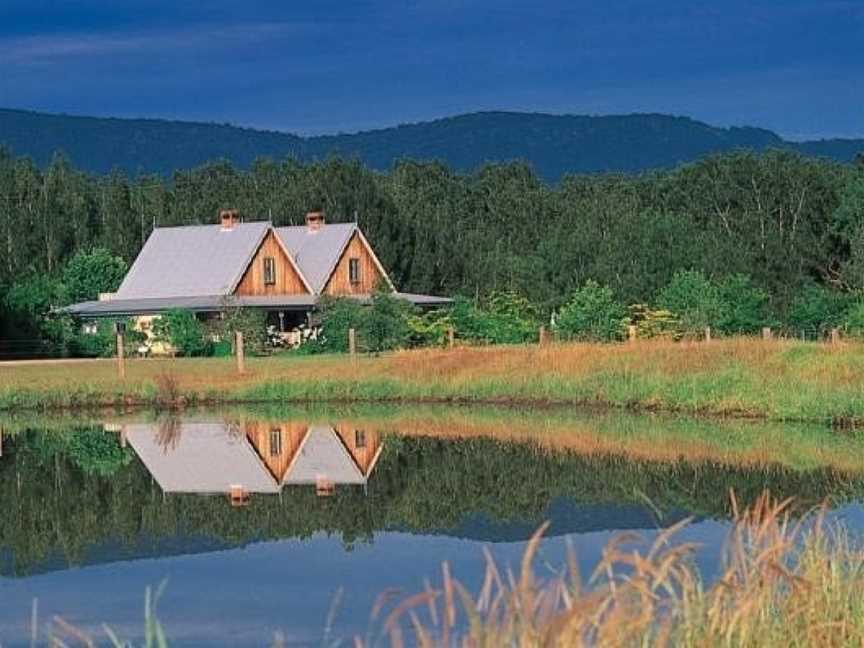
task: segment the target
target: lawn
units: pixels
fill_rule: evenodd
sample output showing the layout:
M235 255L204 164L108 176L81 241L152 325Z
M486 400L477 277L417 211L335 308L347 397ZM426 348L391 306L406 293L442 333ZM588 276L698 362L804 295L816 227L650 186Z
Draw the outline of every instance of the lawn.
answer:
M232 359L162 359L128 360L126 380L118 380L113 360L78 363L44 363L0 366L0 409L68 407L91 405L152 404L173 405L200 402L339 402L354 401L451 402L586 405L784 420L827 421L847 425L864 422L864 345L847 343L835 345L790 341L735 338L705 342L646 341L622 345L563 344L412 350L372 357L282 355L247 359L245 374L238 375Z

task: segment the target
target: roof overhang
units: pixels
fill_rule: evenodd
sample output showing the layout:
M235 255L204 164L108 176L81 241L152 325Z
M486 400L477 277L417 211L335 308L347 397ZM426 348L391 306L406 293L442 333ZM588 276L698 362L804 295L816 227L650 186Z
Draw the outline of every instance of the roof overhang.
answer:
M103 301L88 301L56 309L57 313L71 315L87 319L96 318L156 315L172 310L186 310L194 312L218 312L233 308L254 308L275 311L308 311L314 309L319 299L316 295L301 295L269 296L234 296L228 297L220 295L188 297L189 296L133 299L115 299ZM429 307L442 306L452 303L451 299L442 297L405 293L395 293L396 297L407 301L419 307ZM350 297L365 303L371 302L372 295L359 295Z

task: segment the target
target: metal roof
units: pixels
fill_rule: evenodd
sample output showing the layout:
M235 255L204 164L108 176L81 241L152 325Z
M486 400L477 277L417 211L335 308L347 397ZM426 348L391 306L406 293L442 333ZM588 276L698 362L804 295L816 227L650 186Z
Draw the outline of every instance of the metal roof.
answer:
M314 295L300 295L268 296L233 296L219 295L188 297L173 297L130 299L113 299L105 301L95 301L83 302L59 309L58 312L85 317L95 317L130 316L162 313L174 309L181 309L196 312L217 312L229 307L267 308L273 310L299 310L304 311L314 307L318 300Z
M125 438L164 492L185 493L228 493L232 486L240 486L249 493L278 493L281 487L272 476L244 434L232 426L223 422L209 422L205 423L177 422L166 432L160 429L160 424L129 424L125 426Z
M333 428L327 425L316 425L310 427L283 480L283 484L297 485L317 483L319 479L325 479L335 484L366 484L366 478Z
M224 229L219 225L206 225L160 228L153 231L123 281L115 296L119 300L224 295L232 292L271 226L269 222L241 223L230 229Z
M314 292L320 294L351 237L358 229L355 223L325 224L316 230L304 225L275 228L276 233L289 251Z

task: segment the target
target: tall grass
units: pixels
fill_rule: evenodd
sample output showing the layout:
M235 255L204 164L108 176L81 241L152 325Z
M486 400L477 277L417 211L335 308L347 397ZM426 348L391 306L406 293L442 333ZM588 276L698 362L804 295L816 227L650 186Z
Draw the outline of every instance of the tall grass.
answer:
M748 510L739 512L732 496L736 515L725 550L723 573L709 586L700 577L693 563L694 544L673 542L685 521L664 531L649 545L633 548L640 539L632 534L622 534L605 546L602 559L586 582L570 549L566 566L555 576L542 580L537 578L532 564L546 526L542 527L529 542L518 573L502 572L488 553L485 580L477 593L469 592L444 565L440 583L396 602L386 615L378 604L372 614L391 645L496 647L501 646L859 646L864 644L864 555L839 526L825 525L823 509L795 522L789 515L790 501L777 502L765 494ZM361 648L373 642L358 638L355 644Z
M129 361L126 380L118 380L113 362L0 366L0 409L75 407L93 405L164 404L168 395L177 403L275 401L435 401L487 403L592 404L639 409L789 420L831 421L850 426L864 422L864 385L860 378L864 357L864 344L829 345L778 340L768 341L730 338L709 343L653 341L616 345L582 344L415 350L351 361L347 356L281 357L249 359L245 373L238 376L231 359L177 359ZM159 382L170 375L176 384L169 391Z

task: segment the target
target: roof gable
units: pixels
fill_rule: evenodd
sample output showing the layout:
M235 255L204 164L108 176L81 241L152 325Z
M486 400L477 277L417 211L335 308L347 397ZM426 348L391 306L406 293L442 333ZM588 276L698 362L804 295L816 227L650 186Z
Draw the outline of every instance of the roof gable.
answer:
M318 425L310 427L283 480L284 484L314 484L322 477L337 484L364 484L366 479L340 438L330 426Z
M277 234L293 257L295 262L315 293L320 294L342 253L355 231L359 231L356 224L350 223L324 225L316 230L311 230L306 226L293 226L276 228Z
M188 297L230 294L240 279L249 262L271 227L269 222L240 223L230 230L223 230L220 225L211 225L163 228L158 228L153 231L123 281L116 295L117 299Z

